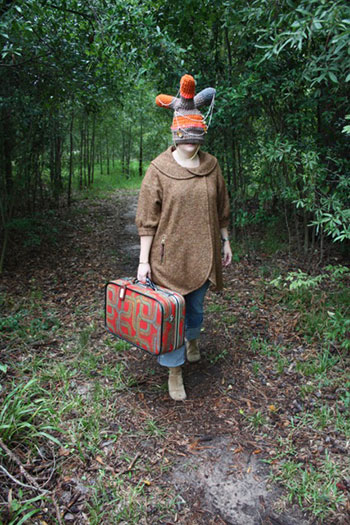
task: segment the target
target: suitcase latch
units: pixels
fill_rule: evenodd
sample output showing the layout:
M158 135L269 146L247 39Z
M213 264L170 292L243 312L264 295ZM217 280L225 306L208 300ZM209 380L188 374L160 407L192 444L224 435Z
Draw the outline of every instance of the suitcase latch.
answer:
M124 300L125 297L126 287L125 285L120 287L119 296L120 300Z

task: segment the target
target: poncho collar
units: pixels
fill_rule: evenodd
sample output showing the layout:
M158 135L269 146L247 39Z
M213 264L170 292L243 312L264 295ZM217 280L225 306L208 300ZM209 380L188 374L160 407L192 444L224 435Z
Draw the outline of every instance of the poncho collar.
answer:
M217 165L217 159L213 156L206 152L199 150L200 166L196 168L184 168L177 163L173 157L172 152L175 146L170 146L167 150L154 159L151 164L152 164L163 174L174 179L188 179L197 176L206 176L211 174L215 169Z

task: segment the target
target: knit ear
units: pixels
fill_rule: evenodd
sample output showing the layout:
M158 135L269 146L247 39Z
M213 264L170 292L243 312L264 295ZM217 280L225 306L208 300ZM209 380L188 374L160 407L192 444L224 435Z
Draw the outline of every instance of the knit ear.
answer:
M161 94L156 97L156 104L161 107L164 107L173 109L174 107L175 102L178 100L177 98L172 96Z
M209 87L204 89L197 94L194 98L194 103L196 108L198 108L204 105L210 105L215 95L216 91L214 88Z

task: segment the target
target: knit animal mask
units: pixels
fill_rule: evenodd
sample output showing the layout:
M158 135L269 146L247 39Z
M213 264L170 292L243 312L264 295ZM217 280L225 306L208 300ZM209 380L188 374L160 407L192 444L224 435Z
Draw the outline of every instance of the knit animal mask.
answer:
M161 94L156 97L156 104L161 107L171 108L175 111L171 128L173 139L175 144L186 143L203 144L204 140L208 128L204 117L197 108L206 105L210 106L208 113L212 112L216 90L210 87L201 91L195 96L195 79L190 75L186 74L181 78L180 85L180 98L167 95Z

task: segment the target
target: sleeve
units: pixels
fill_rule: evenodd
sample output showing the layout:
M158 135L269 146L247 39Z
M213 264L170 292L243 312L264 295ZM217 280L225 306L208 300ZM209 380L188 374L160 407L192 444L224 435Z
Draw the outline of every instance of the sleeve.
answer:
M230 219L230 204L229 197L225 181L221 171L220 167L218 167L218 200L217 204L219 223L219 227L222 228L228 227Z
M155 235L159 221L161 211L162 195L162 190L159 181L158 175L155 170L154 167L150 166L146 173L142 183L139 195L135 222L137 227L139 236Z

